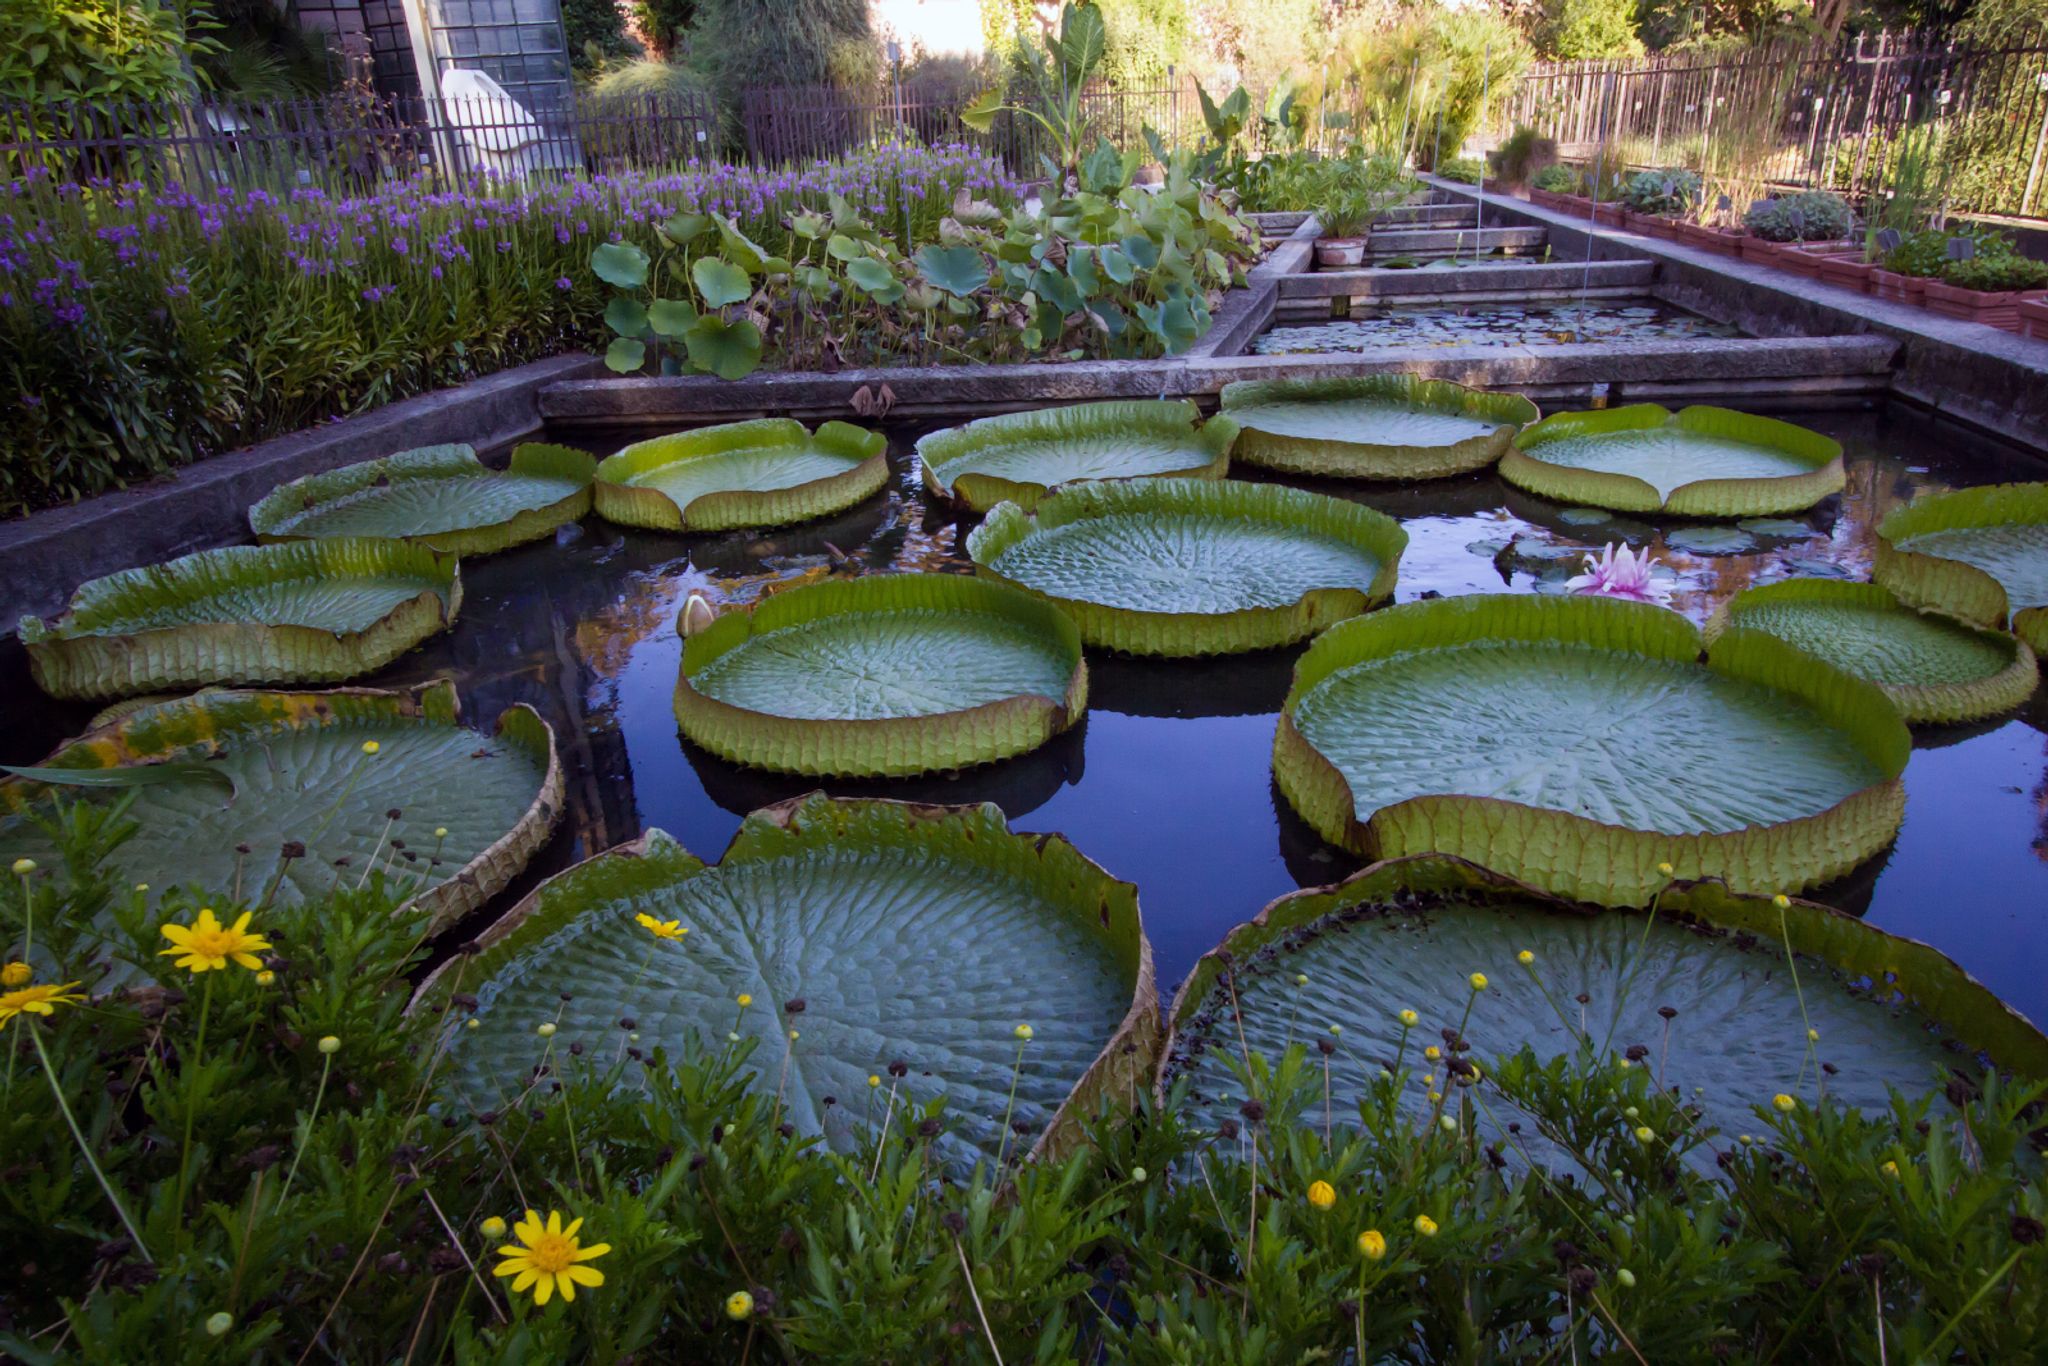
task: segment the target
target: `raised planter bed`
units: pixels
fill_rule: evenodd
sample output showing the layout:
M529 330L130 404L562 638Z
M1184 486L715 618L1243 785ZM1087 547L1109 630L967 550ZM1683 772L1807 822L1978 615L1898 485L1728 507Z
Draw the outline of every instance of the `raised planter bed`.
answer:
M1924 304L1931 311L1943 316L1984 324L2017 333L2020 329L2019 308L2022 302L2035 302L2048 297L2048 291L1978 291L1951 285L1939 280L1928 280L1925 285Z
M1593 217L1597 223L1618 227L1625 226L1625 210L1619 203L1596 203L1592 207Z
M1914 276L1891 271L1878 267L1873 267L1869 280L1868 291L1879 298L1918 305L1924 304L1924 292L1927 281L1924 277Z
M1830 258L1847 255L1860 256L1860 252L1851 241L1833 241L1784 244L1775 263L1779 268L1806 278L1819 278L1823 263Z
M1875 267L1856 253L1824 257L1820 263L1819 278L1825 283L1860 293L1868 292Z

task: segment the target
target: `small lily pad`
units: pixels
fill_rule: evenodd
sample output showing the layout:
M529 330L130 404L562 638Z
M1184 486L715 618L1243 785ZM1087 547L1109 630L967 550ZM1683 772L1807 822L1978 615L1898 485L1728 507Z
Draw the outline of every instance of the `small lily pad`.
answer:
M1733 527L1708 525L1682 528L1665 533L1664 540L1668 546L1700 555L1719 555L1743 553L1755 549L1757 544L1754 537Z
M1593 525L1611 520L1614 514L1602 509L1586 507L1572 507L1564 510L1559 516L1560 520L1569 525Z
M1760 518L1740 521L1736 525L1742 530L1757 536L1787 539L1803 539L1821 534L1807 522L1793 519Z

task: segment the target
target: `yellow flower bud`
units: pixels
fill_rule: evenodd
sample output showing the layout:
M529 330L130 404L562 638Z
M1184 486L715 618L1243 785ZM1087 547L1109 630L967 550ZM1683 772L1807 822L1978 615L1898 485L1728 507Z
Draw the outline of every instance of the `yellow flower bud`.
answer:
M34 872L38 865L35 860L25 857L21 857L14 860L11 866L13 873L18 876L25 877Z
M1453 1116L1446 1114L1439 1117L1439 1125L1446 1132L1456 1132L1459 1126L1458 1120Z
M234 1321L232 1316L223 1310L209 1316L205 1322L205 1331L211 1337L222 1337L231 1330Z
M1784 1093L1777 1093L1773 1099L1773 1104L1780 1112L1789 1113L1797 1107L1797 1101L1791 1096Z
M739 993L736 998L736 1002L740 1008L744 1008L749 1007L752 1003L753 997L748 993Z
M754 1301L750 1293L738 1290L728 1297L725 1303L725 1310L729 1318L737 1321L747 1319L753 1313Z
M1882 1164L1880 1169L1884 1174L1895 1179L1900 1175L1899 1169L1895 1161L1888 1160Z
M1819 1038L1819 1034L1817 1029L1809 1027L1806 1032L1809 1042L1817 1042Z
M377 754L381 747L378 741L372 740L364 741L361 747L362 754L373 756Z
M1307 1190L1306 1197L1310 1204L1320 1210L1327 1210L1334 1205L1336 1197L1335 1190L1329 1182L1320 1179L1311 1183Z
M1328 1031L1331 1036L1338 1037L1342 1035L1343 1030L1341 1025L1334 1023L1328 1026Z
M4 968L0 968L0 985L10 989L24 986L32 980L33 972L29 964L24 961L14 960L8 962Z
M1517 962L1526 967L1532 965L1535 960L1535 956L1532 951L1524 949L1517 954Z
M319 1039L317 1045L318 1051L324 1055L332 1055L338 1052L341 1047L341 1040L335 1035L326 1035Z
M1014 1036L1020 1041L1028 1042L1035 1036L1032 1026L1028 1024L1018 1024L1013 1031Z
M881 1085L881 1077L877 1074L870 1074L867 1079L867 1083L871 1090L877 1088Z
M449 833L448 829L444 826L437 826L433 832L436 839L445 839Z
M469 1030L475 1030L480 1028L480 1020L472 1016L465 1021L465 1028Z
M1790 899L1786 894L1780 893L1772 896L1772 904L1777 908L1781 910L1787 909L1790 904Z
M1142 1184L1147 1180L1148 1172L1144 1167L1133 1167L1130 1173L1130 1180L1135 1184Z
M1661 862L1657 865L1657 871L1666 878L1670 878L1675 872L1674 865L1667 861Z
M507 1222L501 1217L493 1215L485 1218L479 1225L480 1231L486 1239L495 1240L505 1237L507 1230Z
M1489 983L1485 973L1475 972L1470 975L1468 980L1473 992L1481 992L1487 990Z
M1438 1232L1438 1226L1435 1221L1426 1215L1418 1215L1414 1222L1415 1231L1420 1235L1426 1237L1434 1237Z
M1370 1229L1359 1233L1356 1245L1361 1255L1368 1261L1379 1261L1385 1256L1387 1245L1384 1236L1376 1229Z
M258 986L268 987L275 984L276 977L274 971L266 969L258 972L254 979Z
M1296 987L1305 987L1309 981L1308 975L1304 973L1297 973L1294 979Z
M1404 1009L1399 1012L1398 1017L1404 1026L1413 1027L1418 1023L1419 1017L1416 1011L1412 1009Z
M788 1038L791 1043L798 1041L800 1037L799 1031L791 1028L788 1032Z
M1441 1049L1435 1045L1429 1045L1424 1048L1423 1053L1426 1058L1435 1061L1441 1057Z
M1626 1268L1619 1268L1616 1273L1616 1279L1619 1285L1625 1288L1633 1288L1636 1284L1636 1279L1632 1271Z
M557 1025L552 1022L544 1022L538 1026L536 1031L539 1037L544 1039L553 1037L557 1032Z
M1634 1131L1636 1139L1645 1143L1651 1142L1656 1136L1655 1130L1647 1126L1639 1126Z

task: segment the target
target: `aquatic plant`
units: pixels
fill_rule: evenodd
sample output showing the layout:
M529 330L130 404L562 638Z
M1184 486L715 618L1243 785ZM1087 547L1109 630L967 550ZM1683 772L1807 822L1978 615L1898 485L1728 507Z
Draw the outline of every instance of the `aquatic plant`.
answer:
M687 635L673 701L683 735L725 758L762 767L815 774L903 775L962 767L1025 753L1079 722L1086 709L1087 677L1079 632L1058 609L1001 584L954 575L891 574L809 585L774 594L749 610L733 610Z
M826 422L812 432L791 418L767 418L695 429L631 443L596 466L595 507L602 517L617 524L669 531L705 531L777 526L824 516L858 504L878 491L888 478L885 436L844 422Z
M1654 557L1645 549L1639 553L1625 543L1618 546L1611 542L1604 546L1599 556L1584 557L1582 573L1567 580L1564 587L1570 592L1664 605L1668 605L1671 589L1667 581L1657 575Z
M983 418L922 436L916 446L924 486L933 493L984 512L1007 500L1031 512L1053 487L1103 480L1158 477L1223 479L1239 427L1227 414L1204 423L1193 401L1139 400L1079 404Z
M1975 624L2014 631L2038 653L2048 652L2048 483L1987 486L1922 495L1888 513L1878 526L1878 553L1872 577L1911 605L1947 612Z
M1801 511L1842 490L1845 480L1841 448L1832 438L1780 420L1698 404L1673 413L1657 404L1635 404L1610 409L1555 414L1521 430L1500 461L1501 477L1517 487L1564 503L1587 504L1629 512L1655 512L1704 517L1754 517Z
M1540 418L1537 406L1521 395L1473 390L1452 382L1405 373L1328 379L1234 382L1223 388L1221 409L1242 428L1234 452L1246 463L1296 473L1360 479L1422 479L1446 477L1491 465L1506 450L1519 428Z

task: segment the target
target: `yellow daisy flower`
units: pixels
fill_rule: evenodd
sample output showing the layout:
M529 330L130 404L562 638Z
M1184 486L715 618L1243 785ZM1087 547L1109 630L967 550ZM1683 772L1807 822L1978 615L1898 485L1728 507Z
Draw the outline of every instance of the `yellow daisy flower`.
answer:
M690 932L688 928L681 926L679 920L660 921L649 914L641 913L636 915L636 922L658 939L679 941Z
M47 1017L53 1015L55 1006L73 1004L85 999L84 994L72 990L82 984L73 982L65 984L41 984L24 986L0 993L0 1029L18 1015L31 1014Z
M1307 1200L1314 1207L1320 1210L1327 1210L1335 1204L1336 1194L1331 1184L1324 1180L1315 1180L1307 1189Z
M574 1300L576 1285L597 1286L604 1282L603 1273L582 1264L610 1252L608 1243L582 1247L576 1235L583 1221L579 1218L563 1226L560 1211L550 1211L544 1225L539 1214L529 1209L512 1231L519 1242L501 1247L497 1254L504 1259L494 1270L495 1277L516 1277L511 1287L515 1294L531 1290L536 1305L545 1305L558 1290L565 1302Z
M231 927L223 926L211 908L202 908L192 926L165 924L160 932L174 947L160 951L160 956L174 956L177 966L197 974L209 970L225 970L230 960L249 970L262 970L263 964L255 953L272 947L267 940L247 930L253 914L245 911Z

